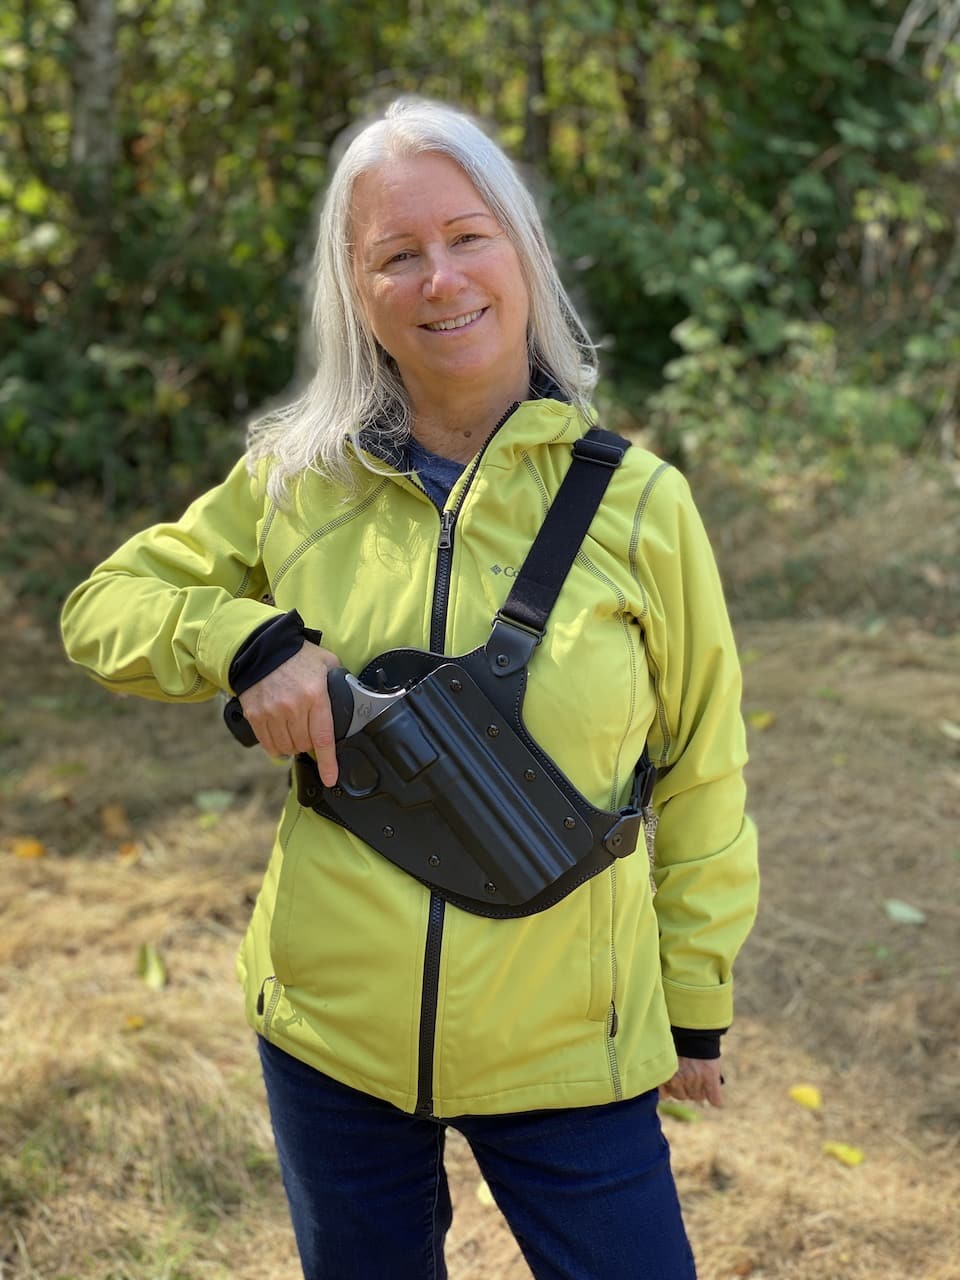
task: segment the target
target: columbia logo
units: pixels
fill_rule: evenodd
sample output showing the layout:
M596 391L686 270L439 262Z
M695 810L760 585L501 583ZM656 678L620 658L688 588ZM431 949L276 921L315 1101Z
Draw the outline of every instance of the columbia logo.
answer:
M504 566L495 563L490 567L490 571L495 575L505 574L509 577L516 577L517 573L517 569L513 566L508 565Z

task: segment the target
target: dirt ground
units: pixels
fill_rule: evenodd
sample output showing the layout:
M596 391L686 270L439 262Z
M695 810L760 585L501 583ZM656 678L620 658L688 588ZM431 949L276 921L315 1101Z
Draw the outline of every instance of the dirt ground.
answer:
M771 545L790 536L786 516L762 543L764 564L743 562L733 524L715 534L738 620L751 748L750 806L762 833L763 903L759 921L737 967L737 1020L725 1043L726 1107L691 1121L663 1118L702 1280L958 1280L960 1276L960 943L960 638L955 631L957 503L939 487L907 513L928 529L918 544L893 528L903 497L887 512L808 529L803 554L834 594L853 576L872 583L830 616L812 581L774 557ZM262 871L284 778L281 770L227 740L213 705L177 708L112 698L65 666L46 612L9 578L0 642L0 1280L293 1280L299 1273L276 1168L251 1036L242 1020L232 961ZM530 1275L483 1188L466 1146L453 1134L446 1159L456 1204L447 1260L455 1280L515 1280ZM760 618L743 603L759 590L808 593L790 616ZM166 970L163 987L152 990L137 971L140 948L154 946ZM821 1109L801 1107L788 1092L801 1083L820 1089ZM863 1162L850 1167L823 1149L834 1141L859 1149ZM901 587L922 578L914 596Z

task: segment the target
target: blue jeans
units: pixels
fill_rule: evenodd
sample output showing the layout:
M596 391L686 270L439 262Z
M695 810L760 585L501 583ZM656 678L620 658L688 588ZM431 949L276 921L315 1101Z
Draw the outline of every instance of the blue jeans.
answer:
M437 1120L410 1115L392 1105L332 1080L260 1038L259 1045L276 1144L305 1280L445 1280L444 1239L451 1222L451 1201L442 1161L446 1125L462 1133L537 1280L695 1280L695 1266L683 1224L669 1161L669 1149L658 1122L656 1090L622 1102L599 1106Z

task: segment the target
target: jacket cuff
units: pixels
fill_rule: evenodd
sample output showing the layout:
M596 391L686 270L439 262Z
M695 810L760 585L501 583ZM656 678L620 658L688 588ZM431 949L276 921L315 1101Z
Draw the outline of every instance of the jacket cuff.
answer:
M706 1060L719 1058L721 1054L720 1040L727 1028L711 1030L697 1030L672 1026L671 1030L677 1055L681 1057Z
M663 977L663 989L671 1025L698 1030L729 1026L733 1020L733 979L707 987L693 986Z
M240 695L298 653L306 641L319 644L323 633L306 627L298 611L293 610L285 614L268 619L247 636L236 653L230 665L228 677L230 687L235 694Z

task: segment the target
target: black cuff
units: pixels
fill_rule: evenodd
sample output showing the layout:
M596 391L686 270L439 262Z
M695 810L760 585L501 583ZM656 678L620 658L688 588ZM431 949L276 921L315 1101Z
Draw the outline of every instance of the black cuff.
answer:
M245 640L233 658L228 675L229 685L234 694L241 694L264 678L300 651L306 640L319 645L323 633L305 626L301 617L295 609L278 618L274 617L257 627Z
M716 1059L721 1056L720 1039L727 1029L703 1030L695 1030L676 1027L671 1027L675 1048L678 1056L696 1059Z

